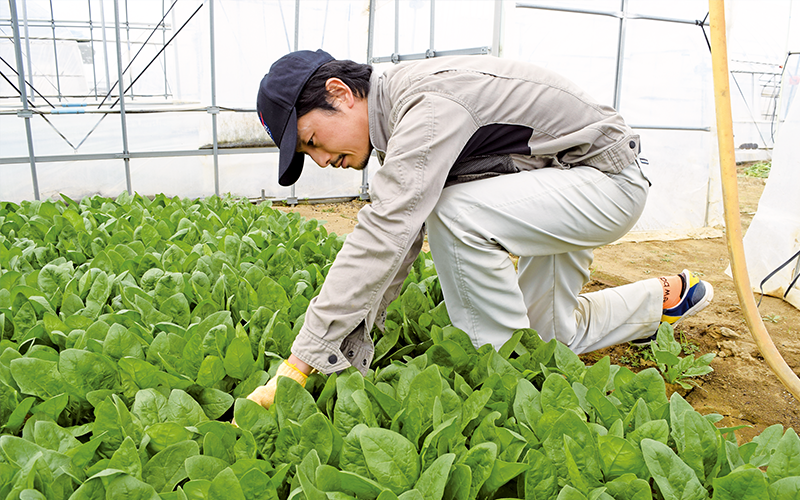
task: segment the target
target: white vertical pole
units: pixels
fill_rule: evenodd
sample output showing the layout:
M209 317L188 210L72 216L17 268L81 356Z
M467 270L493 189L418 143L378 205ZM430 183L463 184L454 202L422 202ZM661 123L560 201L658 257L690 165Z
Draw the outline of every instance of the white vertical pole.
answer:
M36 169L30 121L32 114L28 107L27 92L26 93L25 75L20 44L19 23L16 8L16 0L9 0L16 61L20 94L23 110L17 115L25 119L25 124L28 147L34 196L35 200L40 200L39 192L38 179Z
M218 150L217 121L218 110L216 102L215 58L214 17L214 0L209 0L210 16L210 53L211 75L211 108L209 111L212 115L212 133L213 147L214 177L215 195L220 196L219 181Z
M123 156L125 167L126 186L128 194L133 195L131 183L129 150L128 147L127 126L125 110L124 88L121 47L121 35L119 19L119 11L118 0L114 0L115 29L116 41L116 49L119 87L119 98L123 146Z
M613 107L618 111L620 106L622 89L621 90L622 82L623 66L625 46L626 24L627 20L626 17L628 0L621 0L621 7L622 15L620 19L617 58L616 76L615 80L614 99L614 103Z

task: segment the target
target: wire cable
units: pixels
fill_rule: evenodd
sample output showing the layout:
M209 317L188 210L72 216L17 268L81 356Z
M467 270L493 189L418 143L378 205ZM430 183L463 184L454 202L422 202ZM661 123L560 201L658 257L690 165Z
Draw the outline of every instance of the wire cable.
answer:
M131 60L123 71L123 75L125 74L139 55L153 35L158 31L159 27L163 23L167 16L177 3L178 0L175 0L158 23L156 25L142 44L140 48ZM98 110L110 96L113 91L119 83L118 79L110 89L98 106Z
M25 83L40 97L50 106L54 109L56 107L29 82L29 81L25 80ZM15 76L20 76L16 69L12 66L0 55L0 60L14 72ZM18 88L12 84L12 85L16 92L21 94Z
M178 35L183 28L187 25L203 6L202 2L198 7L167 42L151 60L139 74L128 86L122 93L123 94L128 91L152 64ZM77 147L79 148L97 128L108 114L104 114L87 134L80 142ZM116 101L109 108L113 108L120 100L119 96Z
M40 113L37 113L43 118L46 123L52 127L55 132L71 147L75 150L77 150L77 148L48 120L46 116ZM0 71L0 76L8 82L16 92L21 96L22 94L20 90L5 74ZM33 108L37 108L30 100L26 98L28 104ZM48 102L52 108L54 106Z
M758 126L746 98L733 73L730 74L738 90L747 109L751 119L766 149L767 143ZM712 52L711 48L711 44L705 29L705 21L708 19L710 11L706 15L702 21L695 21L695 24L701 28L710 53Z

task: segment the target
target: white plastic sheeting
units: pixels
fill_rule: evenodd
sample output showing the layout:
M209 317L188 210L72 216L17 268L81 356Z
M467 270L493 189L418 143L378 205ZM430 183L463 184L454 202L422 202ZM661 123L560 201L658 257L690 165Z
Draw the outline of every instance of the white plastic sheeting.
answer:
M760 291L759 284L771 273L793 255L800 250L800 162L800 151L797 146L797 139L800 135L800 104L795 100L790 108L786 120L779 131L775 145L771 171L754 217L743 240L748 274L754 291ZM782 298L796 273L796 260L777 273L764 284L763 293ZM800 310L800 286L794 285L785 299Z
M565 0L561 1L501 0L501 23L495 23L495 0L437 0L432 13L430 0L375 0L372 55L376 57L487 47L502 57L532 62L563 73L600 101L612 104L618 99L618 109L642 137L643 154L649 161L644 170L654 184L644 213L631 237L682 237L702 235L722 223L716 148L710 55L701 27L691 22L705 19L708 7L704 0ZM272 63L290 50L323 48L338 58L368 62L369 0L214 0L215 90L220 144L266 140L253 112L230 112L223 109L253 110L259 81ZM211 115L201 110L212 104L210 1L180 0L167 18L169 29L155 37L167 41L201 4L202 8L138 82L125 104L128 110L161 108L169 113L127 115L129 150L134 153L199 149L212 143ZM730 59L782 62L796 32L790 8L799 0L728 0ZM82 141L93 127L98 127L76 151L39 117L31 119L36 156L122 152L120 115L50 115L50 120L74 145ZM200 197L212 194L215 188L213 157L134 158L130 160L131 185L135 192ZM123 160L37 162L41 198L65 194L75 198L96 193L115 197L126 185ZM219 155L219 190L249 197L288 198L293 192L277 185L276 153ZM297 199L357 195L362 184L361 173L324 170L307 161L306 171L294 188ZM0 164L0 199L16 201L34 198L29 163ZM0 115L0 159L28 156L23 120L10 113ZM171 0L119 1L126 6L121 22L156 24ZM96 24L101 0L61 0L53 3L57 20L88 19L88 3ZM94 73L84 54L86 85L105 92L104 52L95 23ZM125 67L150 32L123 25L122 63ZM109 68L112 83L117 72L112 0L104 0ZM617 13L624 4L628 15L622 31L620 17L573 13L522 7L526 3ZM29 18L49 19L49 4L44 0L27 0ZM151 46L132 65L127 81L142 72L159 47ZM89 28L59 28L58 37L86 40ZM734 94L734 108L746 119L749 105ZM686 20L689 24L640 19L638 15ZM617 73L620 33L624 34L620 78ZM0 2L0 18L9 17L8 5ZM0 107L18 106L12 99L1 99ZM5 55L11 43L8 38L0 40ZM176 112L180 106L202 111ZM499 30L499 47L491 47ZM737 142L749 142L748 131ZM375 65L378 72L390 63ZM373 159L369 171L379 168ZM47 36L42 30L30 36Z

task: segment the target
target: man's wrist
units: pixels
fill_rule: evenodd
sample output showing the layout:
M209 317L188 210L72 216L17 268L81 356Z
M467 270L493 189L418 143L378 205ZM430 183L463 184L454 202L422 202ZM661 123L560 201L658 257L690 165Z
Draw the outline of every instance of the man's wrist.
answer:
M309 365L298 358L292 353L286 361L289 365L293 366L296 370L302 373L307 376L314 372L314 368Z

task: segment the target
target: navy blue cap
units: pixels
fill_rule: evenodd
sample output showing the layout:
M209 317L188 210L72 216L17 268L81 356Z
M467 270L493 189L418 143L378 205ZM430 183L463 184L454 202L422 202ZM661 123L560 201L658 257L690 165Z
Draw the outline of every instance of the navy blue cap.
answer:
M273 141L280 148L278 183L283 186L290 186L297 181L303 169L304 155L296 152L297 142L297 114L295 106L303 88L311 76L321 65L334 59L331 55L321 49L316 51L303 50L290 53L282 57L272 65L269 72L263 78L260 84L257 100L257 112L262 123Z

